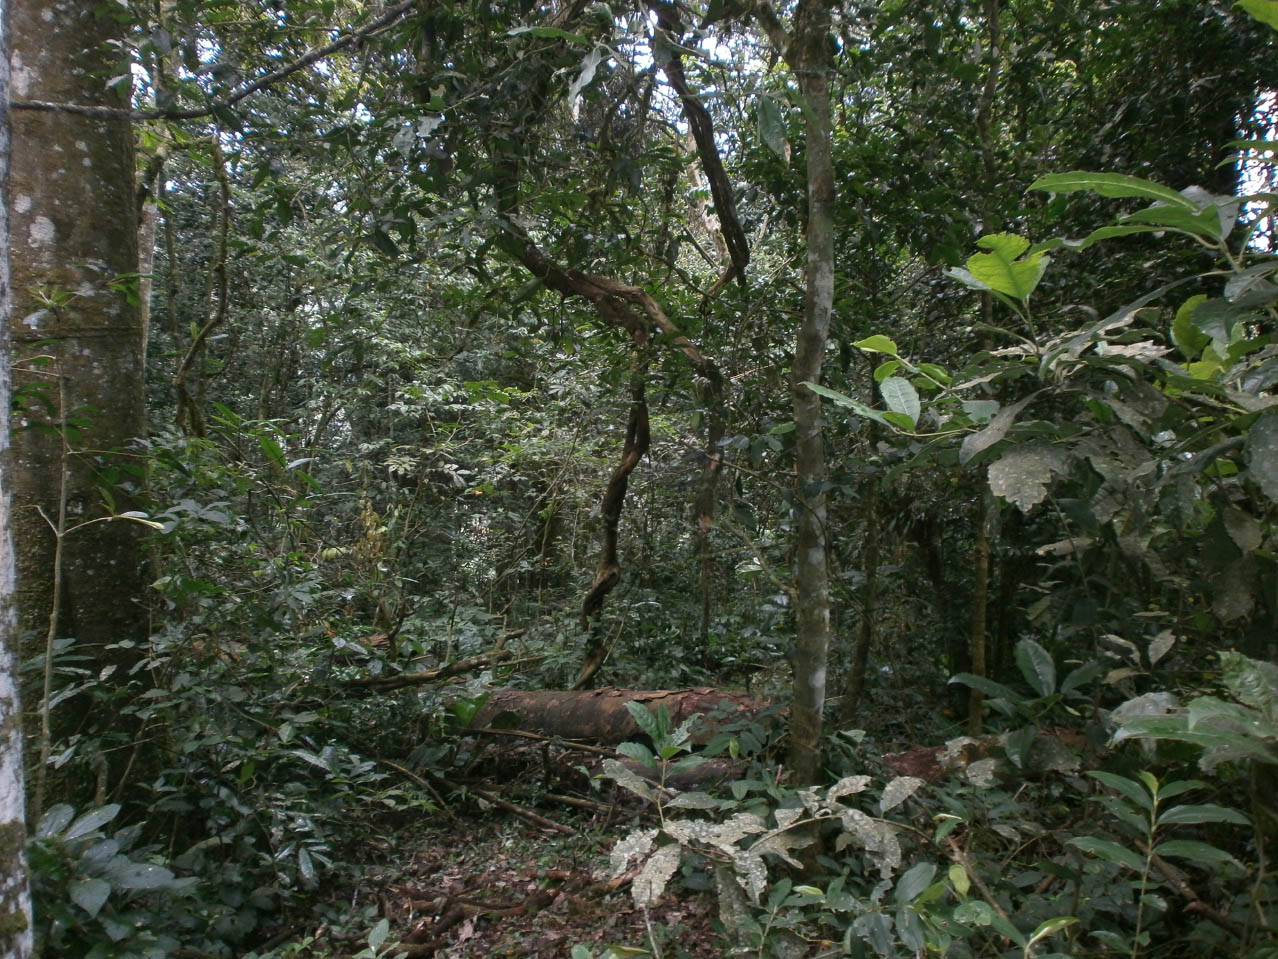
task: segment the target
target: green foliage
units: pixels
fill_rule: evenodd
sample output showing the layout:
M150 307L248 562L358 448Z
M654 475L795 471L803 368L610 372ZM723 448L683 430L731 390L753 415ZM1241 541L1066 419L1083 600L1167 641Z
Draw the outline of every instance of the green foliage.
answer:
M138 824L108 833L103 829L121 813L119 804L98 807L77 816L71 806L58 803L45 811L27 848L36 908L36 945L43 955L76 955L91 959L128 959L141 956L166 957L197 941L211 943L209 922L220 910L217 904L203 901L196 877L178 878L163 862L154 847L139 847L142 831Z

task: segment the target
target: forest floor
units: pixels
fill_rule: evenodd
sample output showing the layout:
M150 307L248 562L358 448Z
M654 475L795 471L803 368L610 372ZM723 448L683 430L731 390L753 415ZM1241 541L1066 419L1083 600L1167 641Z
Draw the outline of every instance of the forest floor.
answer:
M389 956L429 957L525 957L529 959L566 959L575 945L583 945L596 956L609 945L647 948L650 933L625 884L610 882L607 851L632 825L622 821L607 831L584 815L557 816L557 820L582 830L570 837L495 811L489 815L405 832L394 838L396 866L370 869L364 888L366 904L390 920ZM664 900L650 914L651 932L666 959L707 959L724 955L725 945L711 924L717 909L713 894L680 887L672 883Z

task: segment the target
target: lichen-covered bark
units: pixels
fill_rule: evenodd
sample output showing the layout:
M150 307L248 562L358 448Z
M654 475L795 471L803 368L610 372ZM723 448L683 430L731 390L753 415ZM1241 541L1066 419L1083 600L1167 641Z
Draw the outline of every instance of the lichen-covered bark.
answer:
M144 432L142 338L138 307L128 294L138 269L133 132L128 122L21 110L12 116L13 149L10 188L13 309L9 320L15 354L15 388L41 392L56 408L51 418L39 403L22 403L15 424L13 464L13 526L18 546L18 613L21 626L43 637L50 613L55 538L44 516L56 518L62 471L61 418L80 420L68 436L72 452L66 464L68 526L75 526L103 514L101 486L113 487L117 510L127 510L128 487L139 482L132 459L112 454ZM128 70L118 57L127 36L106 5L47 0L14 0L9 5L13 97L20 99L127 107L128 82L107 86ZM63 565L65 591L59 633L93 645L146 638L136 523L99 522L66 536ZM52 358L45 366L27 362L32 353ZM58 377L66 392L59 398Z
M23 778L21 710L17 684L18 658L18 634L13 599L15 587L15 566L10 525L10 407L11 399L9 317L12 303L10 293L9 218L7 204L0 204L0 329L0 955L8 959L25 959L33 953L31 910L25 855L25 802ZM7 20L0 20L0 194L8 196L10 128L7 106L9 99L9 41Z
M826 469L820 399L802 383L820 381L834 294L834 219L835 193L830 96L830 9L826 0L800 0L795 17L795 34L788 60L799 81L804 103L808 203L805 312L797 335L792 380L796 441L795 499L797 510L796 559L796 648L794 660L794 697L792 709L790 763L796 781L804 783L816 782L820 773L820 738L826 691L826 674L830 634L830 601L826 527Z

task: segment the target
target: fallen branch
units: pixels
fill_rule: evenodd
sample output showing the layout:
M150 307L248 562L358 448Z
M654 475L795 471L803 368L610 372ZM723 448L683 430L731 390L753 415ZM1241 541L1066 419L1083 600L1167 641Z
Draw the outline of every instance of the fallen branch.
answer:
M503 649L499 649L459 660L434 669L411 673L377 677L367 677L345 681L342 685L346 688L376 691L390 691L407 687L432 683L442 679L510 662L515 659L515 652ZM529 660L517 660L524 663Z

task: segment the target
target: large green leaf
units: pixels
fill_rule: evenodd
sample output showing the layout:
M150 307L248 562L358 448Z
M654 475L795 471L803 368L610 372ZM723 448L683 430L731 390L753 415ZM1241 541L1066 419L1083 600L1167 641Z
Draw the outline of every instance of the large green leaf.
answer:
M910 421L908 428L913 429L917 422L922 409L917 391L909 381L901 377L889 376L880 383L880 391L886 404L891 411L908 417Z
M830 400L839 406L847 408L860 416L895 430L899 429L909 431L913 429L913 425L903 414L891 412L886 414L844 394L810 381L805 381L803 385L818 395Z
M957 673L948 680L950 684L957 683L965 685L978 690L990 696L1006 699L1012 702L1019 702L1023 698L1008 687L987 678L968 673Z
M987 252L975 254L967 260L966 267L973 277L991 289L1021 301L1027 300L1042 277L1050 260L1042 251L1022 257L1030 247L1029 240L1013 234L1002 233L983 236L977 242L978 247Z
M110 883L100 878L88 878L71 883L69 887L69 894L72 901L83 909L92 917L96 917L109 897L112 888Z
M120 804L112 804L92 810L83 815L67 828L62 838L69 841L92 832L114 819L119 813L121 808Z
M876 334L853 343L852 345L867 352L884 353L894 357L898 356L898 348L894 341L885 335Z
M1208 299L1207 294L1196 294L1185 301L1178 310L1172 328L1172 338L1174 343L1187 360L1195 360L1211 341L1211 337L1201 331L1193 321L1193 316L1196 309Z
M786 128L784 116L778 103L772 96L764 95L759 98L758 113L758 126L760 137L769 148L788 164L792 153L786 135Z
M1221 652L1222 676L1226 687L1235 698L1246 705L1258 710L1272 722L1278 721L1278 666L1268 662L1252 659L1234 651Z
M916 864L904 873L899 879L893 893L895 902L899 904L906 904L911 902L919 896L931 883L938 867L933 863L925 861Z
M1182 207L1163 204L1156 204L1145 209L1120 218L1120 224L1143 223L1184 232L1214 240L1220 240L1222 236L1220 217L1214 209L1198 210L1187 210Z
M1016 644L1014 654L1019 670L1030 685L1041 696L1048 696L1056 691L1056 681L1055 664L1050 654L1032 639L1023 639Z
M1072 171L1063 173L1049 174L1036 180L1028 189L1056 193L1088 191L1110 198L1139 198L1163 202L1192 211L1196 209L1193 202L1172 189L1144 179L1121 174Z

